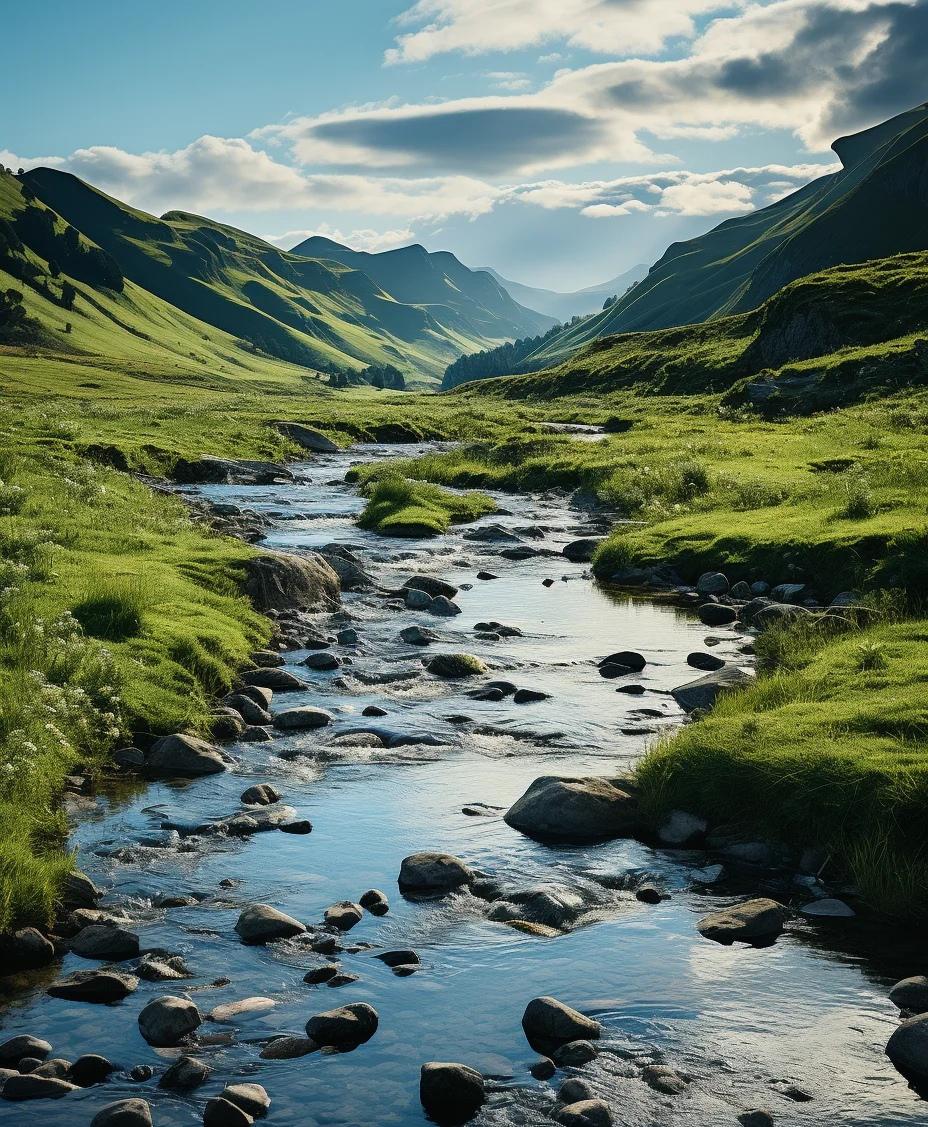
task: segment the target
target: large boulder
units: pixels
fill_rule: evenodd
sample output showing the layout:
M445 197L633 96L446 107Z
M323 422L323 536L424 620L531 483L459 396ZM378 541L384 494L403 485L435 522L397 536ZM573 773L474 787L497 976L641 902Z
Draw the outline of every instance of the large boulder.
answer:
M318 1014L310 1018L306 1025L306 1031L308 1038L320 1046L328 1046L342 1048L354 1047L368 1041L376 1032L379 1021L376 1009L365 1003L355 1003Z
M429 1062L422 1066L420 1074L420 1099L427 1116L440 1125L460 1125L470 1120L484 1103L486 1096L483 1076L475 1070L461 1064L438 1062Z
M106 961L118 961L135 957L139 954L140 947L138 936L121 928L104 923L86 925L70 940L72 952L84 958Z
M279 421L273 424L280 433L302 448L317 453L338 453L339 447L322 432L304 424L286 421Z
M398 882L401 891L404 895L436 897L445 895L459 888L470 885L475 879L475 874L466 863L451 855L437 852L421 852L406 857L402 862Z
M600 1038L601 1028L599 1023L553 997L544 996L531 999L522 1017L523 1029L530 1044L538 1051L548 1055L562 1046L578 1040L594 1040Z
M326 560L317 554L297 555L280 552L264 552L245 561L245 592L258 610L316 609L333 607L339 601L341 588L338 576Z
M1 1091L4 1099L12 1101L24 1101L38 1099L57 1099L79 1090L78 1086L59 1078L26 1074L10 1076L4 1083Z
M148 1043L157 1047L172 1047L182 1043L201 1025L201 1016L195 1003L187 998L168 995L151 1000L138 1015L138 1023L141 1034Z
M721 693L750 684L754 679L754 674L750 671L734 666L727 666L672 689L672 696L679 706L687 712L710 709Z
M304 932L306 928L301 922L268 905L260 904L251 904L242 911L235 926L235 931L244 943L256 945L293 937Z
M145 767L148 772L155 775L199 777L218 773L227 770L227 763L219 748L195 736L179 733L166 736L156 741L146 757Z
M528 789L506 813L503 818L511 827L537 839L579 843L635 836L641 832L642 822L636 797L624 788L624 780L599 777L574 777L542 776L534 781Z
M0 1044L0 1067L7 1068L17 1066L20 1060L27 1058L44 1060L52 1050L52 1046L49 1042L27 1034L23 1034L14 1037Z
M903 1021L893 1033L886 1046L886 1054L899 1072L908 1079L919 1084L928 1084L928 1012Z
M257 688L280 692L297 691L308 689L310 685L286 669L261 667L244 671L239 675L238 680L243 687L242 691L246 693L249 688Z
M103 1107L93 1118L90 1127L152 1127L152 1118L150 1108L146 1101L138 1098L130 1098L111 1103Z
M35 928L28 927L0 937L0 966L4 975L43 967L54 961L57 957L54 945Z
M367 571L363 561L355 552L343 545L335 543L329 543L318 549L318 553L337 574L343 591L362 590L375 584L375 578Z
M778 902L768 898L757 898L710 913L699 921L698 929L702 935L717 942L728 945L738 941L756 945L765 945L774 941L781 932L789 916L789 910Z
M106 1004L121 1000L137 989L140 980L135 976L110 970L77 971L60 980L52 983L47 989L47 993L51 996L74 1001L81 1001Z

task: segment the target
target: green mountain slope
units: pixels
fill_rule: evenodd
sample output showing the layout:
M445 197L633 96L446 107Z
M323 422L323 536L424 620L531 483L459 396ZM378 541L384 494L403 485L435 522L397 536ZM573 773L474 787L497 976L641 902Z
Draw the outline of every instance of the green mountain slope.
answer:
M30 215L44 204L114 261L128 283L182 313L228 335L237 351L253 351L304 367L326 371L353 371L371 364L393 364L415 380L428 382L459 354L506 339L509 331L488 315L480 321L462 316L439 321L427 306L406 303L383 291L368 275L332 260L322 261L282 251L252 235L198 216L175 212L158 219L103 194L76 177L43 167L23 176L22 187L35 198ZM24 224L20 201L7 201L7 212L16 230L28 235L33 224ZM113 345L107 355L122 355L125 346ZM40 257L47 248L35 247Z
M645 277L649 269L646 264L639 264L607 281L575 292L559 292L531 286L506 279L491 267L480 268L488 273L519 303L554 318L562 324L575 316L589 316L598 313L607 299L617 295L621 296L633 284Z
M519 305L488 271L468 269L450 252L429 252L418 244L378 253L360 252L321 236L314 236L292 248L292 254L333 261L362 272L374 281L383 291L399 302L426 307L435 320L452 331L466 331L468 326L477 326L486 337L506 338L533 335L552 326L554 319Z
M592 341L607 335L695 323L755 308L788 282L834 265L859 262L928 248L928 103L863 132L837 140L832 146L842 163L842 170L818 179L764 209L726 221L701 237L671 245L642 281L610 308L546 341L538 351L524 361L524 371L537 370L558 363Z
M560 365L536 373L467 383L458 393L470 396L499 395L509 399L543 400L576 395L592 395L599 400L613 392L632 389L645 394L676 395L722 393L728 405L751 404L766 413L814 411L855 402L867 397L928 383L928 251L828 269L791 282L755 310L690 325L610 336L591 342Z

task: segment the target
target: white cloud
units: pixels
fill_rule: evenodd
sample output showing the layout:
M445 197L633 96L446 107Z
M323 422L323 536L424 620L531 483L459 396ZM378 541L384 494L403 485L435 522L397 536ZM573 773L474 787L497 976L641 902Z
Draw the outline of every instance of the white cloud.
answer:
M740 5L746 0L419 0L399 17L399 24L417 29L397 36L396 46L385 53L389 64L422 62L444 53L482 54L495 51L511 51L554 41L600 54L620 56L660 51L670 39L695 35L694 17Z
M680 214L694 216L747 211L751 209L754 192L748 185L734 181L725 182L715 181L704 181L678 184L664 189L660 198L660 208Z
M498 90L517 92L529 89L532 85L532 81L525 72L503 71L485 72L484 77L489 79Z
M287 250L291 249L307 239L316 236L322 236L355 250L375 253L408 245L416 240L414 232L410 227L381 231L368 228L344 231L327 223L322 223L312 229L292 230L279 235L262 235L266 241Z

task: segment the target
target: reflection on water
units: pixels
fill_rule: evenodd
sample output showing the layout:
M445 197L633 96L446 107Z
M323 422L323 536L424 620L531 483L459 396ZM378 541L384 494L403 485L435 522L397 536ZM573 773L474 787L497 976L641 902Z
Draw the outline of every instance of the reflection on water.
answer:
M267 543L295 550L337 541L366 553L387 588L421 567L461 584L462 615L450 620L385 608L382 597L349 594L343 602L362 638L341 670L310 674L313 688L285 699L286 704L321 704L336 714L333 729L232 748L242 765L233 773L185 784L124 789L101 801L74 830L80 861L136 921L142 944L185 956L197 978L166 987L145 983L123 1004L97 1008L26 992L5 1015L3 1034L31 1032L50 1039L57 1057L101 1052L126 1068L145 1062L162 1068L178 1052L152 1049L139 1037L136 1016L150 996L189 989L203 1013L220 1003L259 994L275 1000L273 1009L241 1018L232 1044L198 1049L214 1070L210 1082L188 1099L119 1078L56 1103L0 1106L0 1123L81 1124L118 1095L145 1095L160 1126L199 1123L205 1098L238 1076L264 1083L273 1100L271 1122L286 1127L408 1127L425 1123L417 1097L419 1065L427 1059L461 1060L493 1078L493 1096L478 1123L549 1124L553 1089L527 1073L533 1057L519 1024L527 1000L551 993L601 1019L606 1036L600 1058L582 1072L627 1125L732 1123L745 1107L769 1106L779 1123L892 1125L922 1122L925 1110L881 1054L895 1017L885 993L892 979L924 968L902 951L875 959L853 920L822 944L819 930L804 924L767 950L721 947L699 938L694 922L716 899L688 891L688 871L703 855L660 853L628 840L584 848L548 848L513 832L496 816L466 816L461 808L475 802L505 808L540 774L619 771L681 716L666 690L692 676L684 656L702 644L707 631L674 608L610 594L583 578L583 569L555 555L513 563L459 531L439 542L387 542L353 526L360 503L353 489L335 483L353 460L418 450L373 447L299 466L297 483L271 488L211 487L197 491L253 509L279 512ZM410 904L398 897L396 877L402 857L419 849L447 849L515 889L556 882L577 889L597 905L594 921L554 940L529 937L486 919L484 904L467 896L440 903ZM415 948L424 964L411 978L397 978L365 948L340 959L361 980L338 990L303 984L304 971L322 960L298 944L246 949L231 930L243 903L265 901L311 923L332 901L356 898L370 886L386 890L393 908L384 918L367 917L349 934L352 943ZM371 685L378 670L420 668L421 651L399 641L399 630L416 622L434 627L445 640L428 652L465 649L482 657L496 674L552 695L528 706L473 701L463 686L424 680ZM271 1034L301 1033L310 1014L352 1001L370 1002L381 1014L378 1035L354 1053L259 1061L260 1044ZM180 842L161 823L194 824L236 811L242 789L268 780L315 830L308 838L268 832L249 839ZM501 505L519 511L482 522L539 529L534 545L556 549L590 527L560 496L526 500L500 496ZM642 650L650 664L634 679L646 692L631 698L597 675L595 659L622 647ZM395 736L424 733L434 742L386 749L324 749L334 734L372 727ZM680 1096L658 1095L641 1080L641 1065L665 1060L693 1080ZM645 906L618 889L629 871L653 873L673 894L658 906ZM519 625L525 636L496 642L474 641L472 626L483 618ZM201 903L165 910L153 906L163 893L196 895ZM739 636L722 632L715 652L738 661ZM376 723L360 715L373 702L388 710ZM814 1100L798 1104L785 1093L793 1085ZM64 972L88 965L69 955ZM481 568L500 578L476 581Z

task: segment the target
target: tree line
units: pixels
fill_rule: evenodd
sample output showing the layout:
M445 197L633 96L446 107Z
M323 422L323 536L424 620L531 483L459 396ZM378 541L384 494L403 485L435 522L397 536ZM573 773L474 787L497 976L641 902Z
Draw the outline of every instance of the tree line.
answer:
M446 390L470 381L516 374L533 369L532 365L525 361L548 341L566 329L586 319L576 314L570 321L554 326L543 334L533 337L520 339L489 349L464 355L454 361L446 368L441 387Z

